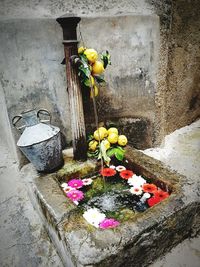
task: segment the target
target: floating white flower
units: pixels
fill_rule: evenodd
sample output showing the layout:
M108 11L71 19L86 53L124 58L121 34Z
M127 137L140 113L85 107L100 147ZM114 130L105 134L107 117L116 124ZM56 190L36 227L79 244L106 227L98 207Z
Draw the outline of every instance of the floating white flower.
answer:
M97 228L99 227L99 223L103 221L106 217L105 214L101 213L97 208L93 208L89 209L83 213L83 216L87 222L96 227Z
M84 178L86 179L82 179L83 184L84 186L92 184L93 180L90 178Z
M66 183L62 183L61 186L64 190L66 187L68 187L68 184Z
M128 180L129 185L136 186L142 186L145 182L146 184L146 180L140 176L134 175L129 179Z
M113 165L110 165L109 168L113 169L117 168Z
M75 189L71 187L67 185L68 186L63 187L63 191L66 193L71 192L69 191L73 190Z
M136 187L138 186L134 186L130 188L130 192L133 194L137 195L141 195L143 192L142 188L140 186Z
M127 170L125 169L127 168L121 165L120 165L116 167L116 169L119 173L120 172L124 170Z

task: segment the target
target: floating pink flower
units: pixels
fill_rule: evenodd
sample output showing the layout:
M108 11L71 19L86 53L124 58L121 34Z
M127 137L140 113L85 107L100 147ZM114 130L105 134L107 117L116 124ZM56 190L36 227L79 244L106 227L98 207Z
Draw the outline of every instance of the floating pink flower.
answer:
M86 179L82 179L83 184L84 186L92 184L93 180L90 178L84 178Z
M74 190L76 189L72 190L67 193L67 197L71 199L73 201L79 201L83 199L84 197L84 195L82 191L78 190Z
M131 177L135 174L130 170L124 170L120 172L120 174L121 178L126 179L132 178Z
M107 176L105 177L113 176L117 173L116 172L114 169L110 168L103 168L100 172L102 176Z
M116 220L114 219L107 219L107 218L103 220L99 225L100 228L104 229L117 227L120 223Z
M82 187L83 185L83 184L82 180L78 179L73 179L68 182L68 186L73 187L71 188L76 188L77 189Z

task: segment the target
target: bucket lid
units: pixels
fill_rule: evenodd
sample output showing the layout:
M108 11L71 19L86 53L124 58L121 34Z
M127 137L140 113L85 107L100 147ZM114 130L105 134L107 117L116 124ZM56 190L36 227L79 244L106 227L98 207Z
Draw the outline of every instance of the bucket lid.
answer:
M20 138L17 143L17 146L21 147L30 146L41 142L49 139L57 134L60 130L59 128L51 125L48 125L43 123L39 123L35 125L34 126L26 127Z

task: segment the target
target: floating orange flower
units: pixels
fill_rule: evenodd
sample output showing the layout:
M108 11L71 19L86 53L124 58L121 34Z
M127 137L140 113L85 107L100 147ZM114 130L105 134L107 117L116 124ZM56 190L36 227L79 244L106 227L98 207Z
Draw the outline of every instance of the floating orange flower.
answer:
M135 174L130 170L124 170L120 172L120 174L121 178L126 179L132 178L131 177Z
M153 184L146 183L145 185L144 183L142 187L144 192L153 193L156 191L157 191L157 186Z
M169 197L169 193L162 190L158 190L154 192L154 197L156 197L160 199L160 200L164 200L165 198Z
M105 177L113 176L117 173L116 172L114 169L110 168L103 168L100 172L102 176L107 176Z

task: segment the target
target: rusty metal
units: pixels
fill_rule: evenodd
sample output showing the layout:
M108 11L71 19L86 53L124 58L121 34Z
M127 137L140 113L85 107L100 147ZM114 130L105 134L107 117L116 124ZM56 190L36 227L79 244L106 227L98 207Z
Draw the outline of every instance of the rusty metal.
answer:
M76 31L77 24L80 22L81 18L79 17L66 15L61 17L57 18L57 22L61 25L63 32L63 40L65 56L66 67L67 85L67 90L69 102L71 117L72 139L73 145L74 159L79 160L85 160L87 157L87 148L86 139L85 124L83 106L81 88L76 66L71 62L70 58L75 55L78 55L77 43L78 43Z

